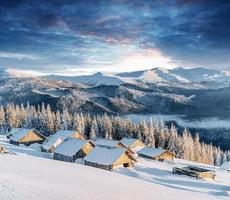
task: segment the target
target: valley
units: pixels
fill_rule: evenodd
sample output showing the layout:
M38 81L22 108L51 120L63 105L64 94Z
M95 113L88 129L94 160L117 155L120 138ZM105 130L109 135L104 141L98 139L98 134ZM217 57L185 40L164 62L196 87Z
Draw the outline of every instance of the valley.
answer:
M4 106L9 102L26 105L28 101L32 105L50 104L51 108L55 110L62 110L66 108L72 112L90 113L92 115L102 114L106 113L110 115L139 116L140 119L148 119L150 115L155 115L163 116L168 123L174 122L180 130L185 127L190 129L192 133L199 132L201 139L206 142L212 142L216 145L219 145L225 149L229 149L230 136L228 123L230 116L230 87L228 87L228 76L219 71L207 70L199 68L191 70L185 69L175 69L173 73L169 71L157 69L146 71L123 73L115 75L99 73L90 76L68 77L54 76L36 77L14 72L2 68L0 71L2 75L0 81L0 103ZM124 81L114 83L114 76L119 77ZM103 79L102 75L106 75L106 79ZM197 73L202 74L196 78ZM167 78L172 76L177 79ZM134 120L137 117L130 117ZM192 79L188 79L191 75ZM179 74L182 77L178 78ZM85 82L94 79L90 82ZM195 81L191 82L193 78Z

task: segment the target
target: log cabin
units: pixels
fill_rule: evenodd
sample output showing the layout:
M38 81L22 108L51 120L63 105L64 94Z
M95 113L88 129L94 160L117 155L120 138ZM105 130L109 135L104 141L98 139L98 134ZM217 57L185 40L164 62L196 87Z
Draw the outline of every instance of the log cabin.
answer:
M22 144L29 145L35 143L40 143L40 144L45 141L46 137L43 135L38 131L34 129L22 128L18 128L10 138L10 142L11 144L15 144L17 145Z
M154 148L146 147L142 149L137 152L138 156L144 158L155 160L162 161L167 160L174 161L172 160L176 157L174 153L168 150L165 150L161 148Z
M70 137L66 139L54 150L54 152L53 159L68 162L75 162L76 159L83 158L92 151L92 150L95 146L95 145L92 141L79 139L71 137Z
M120 145L122 147L124 146L129 149L135 152L136 152L141 149L145 147L146 146L141 140L132 138L124 138L121 140L120 141L118 145Z
M121 167L133 167L136 160L134 156L125 148L106 148L97 146L83 159L85 164L86 165L90 166L107 170L113 170L114 168Z
M186 166L184 167L174 167L173 169L173 173L176 174L184 175L194 177L197 179L204 180L215 180L215 171L199 167L193 166Z
M43 143L41 147L41 151L46 152L52 153L57 147L59 145L63 142L66 138L71 137L79 139L86 140L85 136L82 134L72 130L59 130L54 134L49 136Z

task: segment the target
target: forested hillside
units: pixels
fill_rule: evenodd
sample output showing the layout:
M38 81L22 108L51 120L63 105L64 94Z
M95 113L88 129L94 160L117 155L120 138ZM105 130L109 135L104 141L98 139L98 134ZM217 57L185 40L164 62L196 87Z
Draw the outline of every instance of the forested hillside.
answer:
M7 133L13 128L19 127L34 128L47 136L56 132L57 130L62 129L76 130L83 134L90 139L94 139L97 137L101 137L109 139L115 139L119 140L124 137L129 137L138 138L145 142L147 146L154 147L160 147L171 150L180 158L207 164L218 165L230 159L230 151L222 151L221 149L210 144L201 143L197 133L194 139L186 128L182 133L179 133L173 124L169 127L165 125L162 121L160 122L151 119L147 122L144 120L138 123L134 123L129 119L125 119L118 116L108 116L107 114L101 115L93 115L78 113L70 113L66 108L62 111L52 111L49 105L45 106L44 104L38 107L32 106L28 103L25 107L23 105L19 106L12 103L5 107L0 106L0 128L2 133Z

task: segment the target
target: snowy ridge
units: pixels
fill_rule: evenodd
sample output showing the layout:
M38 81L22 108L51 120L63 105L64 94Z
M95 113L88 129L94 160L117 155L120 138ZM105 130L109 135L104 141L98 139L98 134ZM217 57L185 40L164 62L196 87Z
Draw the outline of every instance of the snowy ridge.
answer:
M152 68L154 69L138 71L134 72L116 73L99 72L92 75L86 75L73 77L61 76L49 75L51 76L45 76L44 78L52 80L67 80L84 84L97 85L120 85L126 83L136 83L140 82L159 83L190 83L215 82L230 82L230 76L228 72L217 70L202 68L192 68L194 69L180 68L169 69L163 68Z
M205 68L190 68L192 69L178 67L173 69L159 68L155 68L147 70L120 73L104 72L98 72L94 74L90 75L73 76L49 75L43 76L41 77L50 80L65 81L69 81L83 84L96 85L120 85L126 83L130 83L135 84L139 82L160 83L192 83L213 82L226 83L224 82L230 83L230 72L226 71L209 69ZM3 78L9 78L36 77L29 73L24 72L20 70L9 68L0 68L0 76Z

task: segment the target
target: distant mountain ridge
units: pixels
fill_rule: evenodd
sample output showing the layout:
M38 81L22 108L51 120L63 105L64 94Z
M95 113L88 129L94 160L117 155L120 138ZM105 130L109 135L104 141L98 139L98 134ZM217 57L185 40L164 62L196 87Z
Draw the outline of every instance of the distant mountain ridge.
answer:
M27 77L34 77L34 75L24 72L23 71L11 68L8 68L0 67L0 77L3 78L12 78Z
M189 69L185 68L176 68L172 69L160 68L155 68L148 70L136 71L132 72L112 73L105 73L99 72L92 75L75 76L73 77L53 75L44 76L44 78L51 80L67 80L84 84L97 85L120 85L126 83L135 83L139 82L150 83L193 83L214 82L222 83L226 82L230 83L230 76L227 72L219 70L210 69L204 68L193 68Z
M179 67L171 69L161 68L155 68L147 70L144 70L129 72L114 73L110 72L98 72L94 74L90 75L69 76L55 75L51 75L39 76L42 78L49 80L65 81L69 81L77 83L93 85L97 86L100 85L120 85L128 83L130 84L145 83L153 83L157 84L166 83L170 84L171 83L176 83L181 84L188 83L198 83L198 84L206 82L208 83L212 82L223 83L230 83L230 71L229 73L225 71L213 69L204 68L198 67L200 68L183 68ZM9 68L0 67L0 78L8 78L31 77L37 77L29 73L24 72L20 70Z
M97 73L93 75L76 77L58 76L32 77L28 74L21 74L21 71L0 68L0 105L6 106L8 103L12 102L18 105L22 104L26 105L28 101L32 105L49 104L52 109L61 111L66 108L71 112L80 112L94 115L107 113L113 115L142 114L140 115L152 114L179 115L191 120L197 120L213 118L218 118L228 120L230 119L230 90L229 77L227 73L217 70L211 70L202 68L188 69L181 68L169 69L156 68L151 70L144 70L135 72L117 73ZM207 138L207 141L215 141L216 144L229 148L229 130L222 130L222 134L216 130L211 133L203 130L202 137Z

